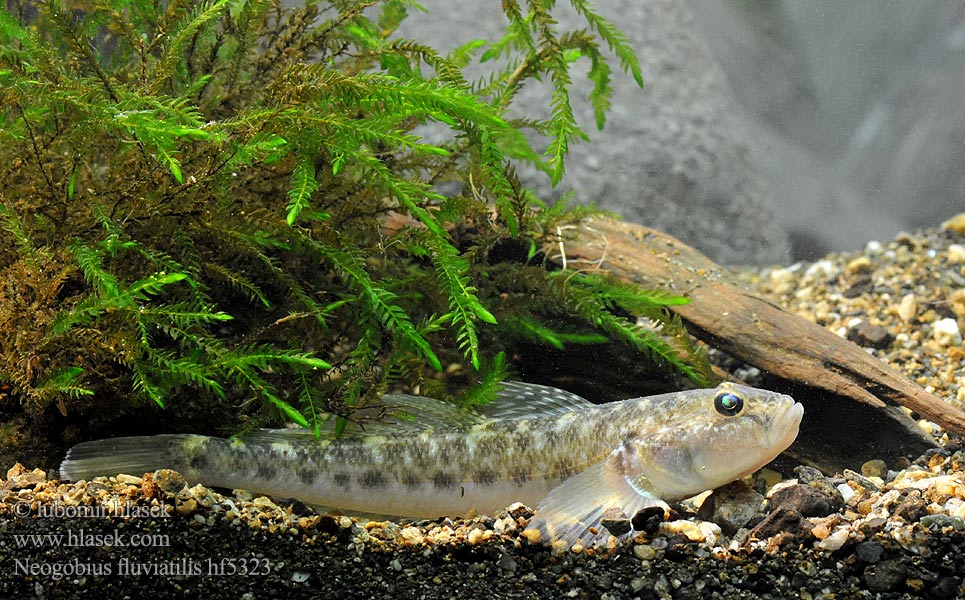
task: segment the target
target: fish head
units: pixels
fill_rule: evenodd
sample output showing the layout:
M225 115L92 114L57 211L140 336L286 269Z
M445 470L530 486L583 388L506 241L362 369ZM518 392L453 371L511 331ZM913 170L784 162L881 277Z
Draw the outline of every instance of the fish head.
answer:
M651 494L670 500L685 498L733 481L755 471L775 458L796 439L803 414L803 406L787 395L731 383L724 383L716 388L686 392L663 408L671 414L662 426L643 436L626 438L627 461L624 471L628 481Z

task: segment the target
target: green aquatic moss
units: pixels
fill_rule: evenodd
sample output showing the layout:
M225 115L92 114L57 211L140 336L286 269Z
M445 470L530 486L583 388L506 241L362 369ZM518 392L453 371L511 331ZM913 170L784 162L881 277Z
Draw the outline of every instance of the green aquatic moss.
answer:
M272 0L179 1L109 0L31 2L10 0L0 15L0 224L7 234L0 244L0 379L7 399L18 399L28 414L84 415L127 408L134 397L155 404L225 402L242 411L252 400L305 427L319 427L322 411L351 417L351 408L401 382L448 394L433 382L450 365L463 365L478 388L463 400L483 403L508 369L503 353L518 336L559 348L565 344L618 343L707 384L707 363L663 306L684 300L630 288L608 279L558 270L537 251L559 223L583 216L561 203L548 208L518 182L512 164L528 161L559 182L571 142L584 136L570 108L571 73L578 58L588 59L596 124L602 127L609 104L611 72L602 44L642 86L639 65L622 34L582 0L569 0L588 25L584 31L558 31L550 0L501 3L510 23L501 40L471 40L447 55L393 33L415 3L405 0L308 2L290 9ZM518 89L539 77L553 83L551 114L544 119L510 119L505 111ZM531 300L506 306L507 278L524 280ZM480 59L494 65L487 80L467 82L462 69ZM444 125L450 135L431 144L414 132L427 122ZM539 133L550 141L543 150L534 148L523 132ZM659 327L638 327L635 316L651 317Z

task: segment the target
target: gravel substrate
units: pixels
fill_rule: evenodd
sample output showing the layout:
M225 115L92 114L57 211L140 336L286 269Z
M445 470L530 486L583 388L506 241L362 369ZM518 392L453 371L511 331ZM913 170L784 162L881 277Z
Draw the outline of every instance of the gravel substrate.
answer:
M643 532L613 549L549 548L524 531L532 510L519 504L498 515L416 522L400 520L371 521L314 512L311 508L234 491L185 486L177 472L165 471L69 484L50 479L44 472L14 465L0 483L0 592L19 598L131 597L184 598L209 593L232 598L756 598L952 598L965 596L965 457L957 441L924 422L945 446L901 468L872 461L831 477L801 466L783 482L771 474L728 486L694 504L676 506L670 522L633 524ZM870 244L863 253L833 255L815 263L744 274L745 278L781 304L857 342L951 403L965 405L965 368L959 323L965 323L965 214L937 229L884 244Z
M965 348L962 344L962 328L965 324L965 212L943 223L942 228L929 230L917 235L902 234L890 243L870 242L863 252L833 254L813 263L766 269L761 272L745 273L744 277L761 293L773 299L777 304L817 323L863 347L870 353L900 370L924 388L960 408L965 407Z

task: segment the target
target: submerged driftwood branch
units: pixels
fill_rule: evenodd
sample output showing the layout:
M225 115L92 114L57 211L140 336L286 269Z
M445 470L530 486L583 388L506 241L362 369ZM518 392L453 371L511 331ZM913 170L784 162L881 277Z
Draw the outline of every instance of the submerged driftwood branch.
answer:
M901 405L953 432L965 434L965 413L925 391L902 374L845 339L740 287L726 269L673 237L639 225L598 217L562 233L560 242L545 249L565 260L568 268L600 268L620 279L647 287L673 290L690 298L692 303L674 308L694 336L785 381L805 403L806 415L797 456L823 467L855 466L857 460L875 457L890 459L923 451L932 444L901 411L887 408Z

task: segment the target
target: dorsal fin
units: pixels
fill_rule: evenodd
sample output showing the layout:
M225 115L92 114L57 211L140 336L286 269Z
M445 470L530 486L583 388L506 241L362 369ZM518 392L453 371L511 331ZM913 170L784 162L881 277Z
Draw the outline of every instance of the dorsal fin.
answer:
M553 387L514 381L507 381L500 384L502 388L497 394L497 399L491 403L477 407L477 411L489 419L500 420L514 420L565 414L577 410L596 406L582 397L567 391Z
M390 394L355 411L340 437L344 439L380 435L390 436L429 430L443 430L465 428L490 420L518 420L562 414L594 405L580 396L557 388L521 382L503 382L495 400L491 403L473 408L461 408L453 404L427 397L402 394ZM300 441L313 439L313 433L306 429L295 428L291 429L259 429L244 433L241 437L242 441L267 443ZM327 422L321 429L320 440L335 440L335 415L328 414L324 418Z
M339 439L347 439L372 436L394 436L429 430L443 430L468 427L485 421L489 419L472 409L462 409L450 403L426 397L401 394L389 394L353 412ZM315 439L311 430L301 428L285 429L257 429L240 435L243 441L264 443L289 442ZM320 428L320 440L335 440L336 416L326 413L322 419L327 422Z
M433 429L440 430L467 427L486 421L487 417L472 409L461 408L451 403L427 397L401 394L385 395L379 400L386 405L387 414L402 426L418 430Z

